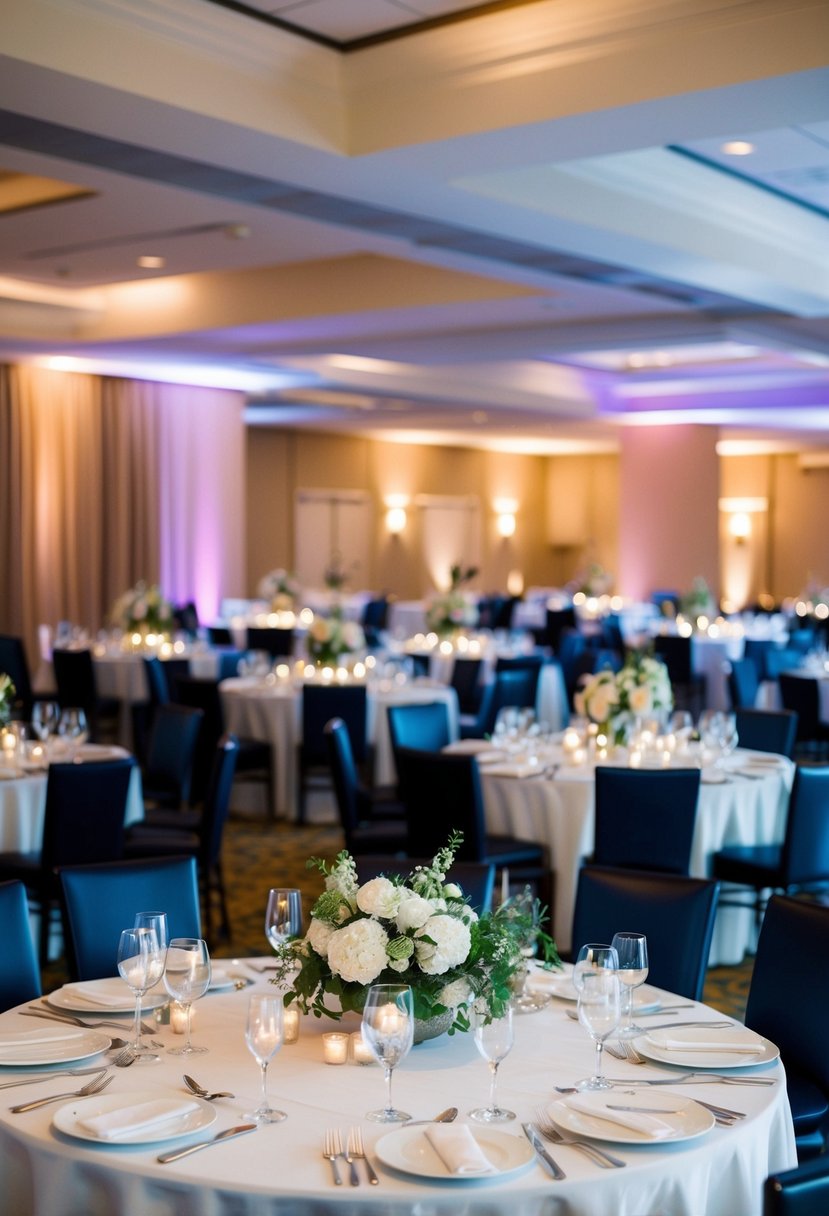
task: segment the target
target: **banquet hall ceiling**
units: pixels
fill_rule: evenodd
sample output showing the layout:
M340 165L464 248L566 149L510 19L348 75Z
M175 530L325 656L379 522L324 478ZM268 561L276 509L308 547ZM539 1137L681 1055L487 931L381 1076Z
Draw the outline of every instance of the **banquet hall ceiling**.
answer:
M533 451L613 448L623 426L679 420L711 423L735 441L822 444L829 422L829 7L817 0L532 0L484 5L438 0L152 0L139 12L122 0L6 0L0 71L0 359L74 358L76 368L237 386L250 393L250 421ZM141 257L163 258L161 267L138 267Z

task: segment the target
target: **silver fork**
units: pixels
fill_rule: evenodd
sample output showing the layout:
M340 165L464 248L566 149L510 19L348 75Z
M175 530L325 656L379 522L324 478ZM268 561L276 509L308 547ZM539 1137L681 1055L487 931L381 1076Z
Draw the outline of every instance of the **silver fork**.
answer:
M11 1113L24 1113L65 1098L78 1097L84 1097L99 1093L109 1085L114 1078L104 1072L79 1090L54 1095L11 1107Z
M331 1163L334 1183L338 1186L342 1185L342 1181L337 1164L337 1159L341 1151L337 1144L338 1137L338 1133L331 1129L326 1129L324 1136L324 1141L323 1156Z
M348 1136L348 1152L353 1158L364 1160L369 1180L372 1185L379 1185L379 1178L364 1150L362 1135L362 1131L357 1125L350 1129Z
M535 1125L542 1136L552 1143L565 1144L578 1150L602 1168L624 1168L627 1162L585 1141L564 1134L551 1121L544 1108L536 1108Z
M39 1017L53 1021L64 1022L87 1029L93 1029L104 1026L122 1029L129 1026L129 1022L96 1018L93 1020L83 1019L75 1015L36 1006L32 1006L26 1011L19 1011L22 1016ZM142 1021L141 1026L142 1033L152 1033L153 1029L146 1023Z
M343 1156L349 1167L350 1179L351 1186L360 1186L360 1180L355 1159L348 1142L343 1147L343 1142L340 1131L338 1129L335 1136L339 1154Z

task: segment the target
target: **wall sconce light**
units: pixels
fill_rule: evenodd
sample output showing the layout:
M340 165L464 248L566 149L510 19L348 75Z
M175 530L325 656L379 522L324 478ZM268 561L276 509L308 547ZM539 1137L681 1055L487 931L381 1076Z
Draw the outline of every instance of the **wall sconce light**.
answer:
M518 504L515 499L499 498L493 501L493 508L496 514L496 526L499 536L505 539L514 536L516 529L516 515Z
M738 544L744 544L751 537L752 531L752 524L750 515L746 512L735 512L729 517L728 526L729 533L733 540Z
M391 535L400 535L405 529L407 521L406 507L409 499L404 495L398 494L388 494L384 499L386 507L385 524L387 532Z

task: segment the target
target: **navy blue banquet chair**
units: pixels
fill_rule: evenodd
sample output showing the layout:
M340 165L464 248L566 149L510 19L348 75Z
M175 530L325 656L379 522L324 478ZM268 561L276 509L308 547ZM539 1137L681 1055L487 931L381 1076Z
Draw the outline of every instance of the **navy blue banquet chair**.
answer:
M190 856L115 861L90 865L64 867L59 870L68 971L72 980L89 980L111 976L116 973L117 949L121 930L132 925L136 912L155 910L167 912L169 937L202 937L196 859Z
M829 759L829 727L821 719L821 708L819 686L816 678L780 673L779 682L781 698L784 708L797 713L797 736L794 753L800 758L825 760Z
M35 698L32 689L29 667L22 638L12 635L0 635L0 672L9 675L15 687L15 695L13 709L15 716L27 722L30 718L33 702Z
M0 923L3 927L3 949L0 953L0 1012L41 996L41 985L38 964L30 926L26 891L22 882L16 881L0 882Z
M757 665L753 658L745 657L741 659L735 659L731 661L727 679L732 709L751 708L755 706L760 683L760 678Z
M439 751L451 742L449 711L445 702L430 702L399 705L388 705L387 710L389 730L393 751L396 752L399 747L416 748L422 750Z
M383 596L368 600L364 606L361 615L361 622L368 649L376 647L380 644L382 634L386 630L387 624L389 601L387 597Z
M829 888L829 766L797 767L789 801L783 843L748 846L728 846L713 855L712 876L726 882L750 888L753 893L752 901L759 924L769 891L790 893L819 890ZM731 893L721 902L730 906L748 906L737 895Z
M289 657L293 654L294 636L294 631L288 628L247 626L247 649L267 652L273 658Z
M307 683L302 689L302 738L299 750L299 780L297 818L301 824L306 820L308 789L321 781L330 786L331 777L328 744L325 734L325 724L333 718L340 718L346 723L354 760L359 770L366 765L368 751L367 732L367 690L364 684L337 685Z
M64 650L56 648L53 652L52 659L58 699L61 709L75 707L83 709L89 726L90 738L94 741L113 737L117 728L118 702L101 699L98 695L91 649Z
M500 656L496 659L495 672L508 671L528 671L532 673L534 681L532 705L537 704L538 686L542 669L547 659L543 652L536 652L517 655Z
M797 729L797 714L788 710L769 710L744 708L735 710L735 719L739 746L744 749L773 753L792 758L794 754Z
M63 865L120 859L124 845L124 823L129 786L134 765L132 757L85 764L64 763L50 765L48 772L42 846L40 850L29 853L3 852L0 856L0 880L16 879L24 883L30 903L40 911L39 960L42 967L47 961L52 912L59 910L60 888L57 870Z
M457 883L473 908L480 916L491 911L495 880L495 865L487 862L454 861L446 877L448 882ZM432 858L399 857L376 855L368 855L356 858L358 878L361 884L378 876L406 878L419 866L425 867L431 864Z
M707 683L705 675L695 671L693 665L693 638L680 635L660 634L654 638L654 655L666 665L673 692L676 708L690 711L697 718L704 707Z
M149 740L143 775L144 798L147 814L151 819L153 808L158 807L180 810L190 803L193 768L197 744L204 716L201 710L171 703L157 707Z
M829 1211L829 1157L822 1156L806 1160L796 1168L769 1176L764 1186L762 1216L825 1216Z
M563 634L569 631L578 631L578 623L575 610L571 605L560 609L547 608L545 614L545 627L543 633L543 644L550 648L554 654L561 660L560 645Z
M479 709L483 689L482 678L483 662L479 657L456 656L453 662L449 685L454 688L458 697L459 713L464 714L475 715Z
M484 686L478 713L472 718L462 714L460 721L460 734L462 738L483 738L492 734L499 711L504 708L513 707L535 709L538 677L531 669L495 671L493 680Z
M648 941L649 970L648 979L654 985L692 1000L701 1000L714 927L720 883L709 880L645 871L621 870L607 867L584 866L579 875L572 931L572 950L574 959L580 947L587 942L610 942L615 932L628 930L645 934Z
M449 831L456 830L463 834L463 841L456 855L458 860L492 863L501 876L506 870L511 881L534 884L541 902L551 907L552 876L543 846L533 841L487 832L479 767L474 756L400 748L396 755L399 795L405 807L408 832L408 854L412 856L433 856L445 844Z
M595 864L681 874L689 874L692 842L695 827L701 775L699 769L633 769L601 765L595 770L595 842L592 860Z
M404 806L387 795L384 800L380 791L370 789L360 781L355 763L347 724L340 718L335 717L325 724L324 732L340 822L345 838L346 847L355 857L367 853L392 853L405 851L408 843Z
M778 1046L786 1074L787 1093L792 1114L799 1160L818 1154L825 1149L824 1127L829 1111L829 1039L826 1034L826 1012L829 1007L829 968L824 964L829 956L829 907L803 899L773 895L768 904L759 937L745 1015L746 1025Z

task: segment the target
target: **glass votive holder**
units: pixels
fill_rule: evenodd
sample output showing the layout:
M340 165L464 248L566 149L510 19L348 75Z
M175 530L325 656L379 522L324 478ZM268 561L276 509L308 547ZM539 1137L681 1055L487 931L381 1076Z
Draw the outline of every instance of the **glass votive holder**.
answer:
M186 1034L188 1022L187 1013L187 1008L177 1002L174 1001L170 1003L170 1026L173 1033L178 1034ZM190 1016L191 1020L191 1026L195 1016L195 1010L191 1008Z
M300 1016L298 1007L289 1007L284 1010L284 1025L283 1040L284 1044L288 1044L297 1043L299 1036L299 1024Z
M364 1065L374 1063L374 1057L364 1040L360 1031L356 1031L351 1034L351 1057L354 1063Z
M348 1058L349 1034L342 1032L330 1032L322 1035L324 1063L335 1065L345 1064Z

